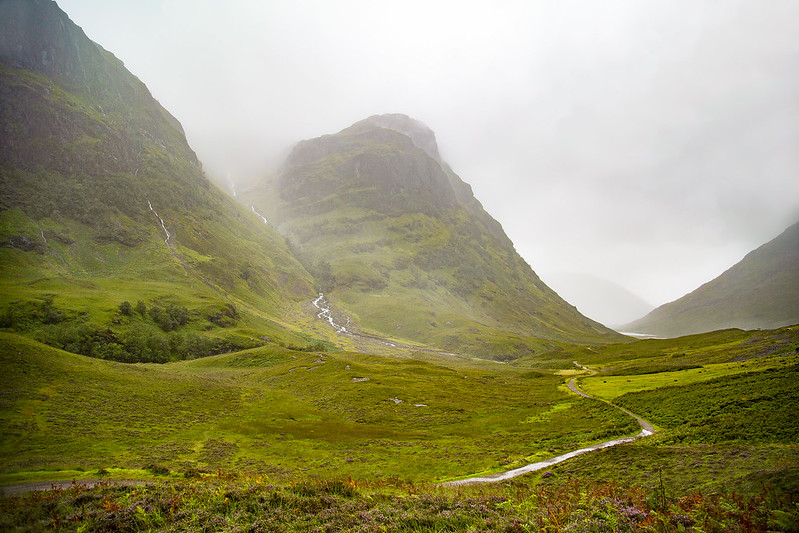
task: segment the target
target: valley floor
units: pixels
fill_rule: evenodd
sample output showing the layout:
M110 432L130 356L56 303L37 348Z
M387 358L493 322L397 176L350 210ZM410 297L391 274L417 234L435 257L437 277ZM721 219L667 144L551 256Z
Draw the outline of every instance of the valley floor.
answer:
M73 521L89 529L108 529L112 525L157 530L202 528L218 521L221 528L265 526L267 510L287 531L343 527L354 514L365 517L362 530L494 530L501 528L580 530L565 525L616 520L617 530L678 530L680 524L721 531L748 514L774 531L790 531L799 521L799 426L783 413L799 411L799 327L768 332L722 332L680 339L640 341L618 345L562 347L508 364L416 352L419 358L391 358L352 352L304 352L271 346L167 365L114 363L70 354L11 333L0 333L0 370L7 383L0 394L0 483L6 486L74 479L69 488L2 499L4 527ZM608 441L626 440L640 428L629 412L645 418L660 431L644 439L577 455L557 465L549 459ZM548 466L513 479L477 486L439 485L472 472L484 478L540 462ZM83 479L126 479L147 485L83 486ZM173 494L174 506L165 509L166 493Z

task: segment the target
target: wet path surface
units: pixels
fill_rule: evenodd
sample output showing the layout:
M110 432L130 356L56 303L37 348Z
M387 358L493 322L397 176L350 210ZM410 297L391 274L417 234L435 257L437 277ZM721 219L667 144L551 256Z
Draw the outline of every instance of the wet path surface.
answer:
M55 490L61 490L73 487L91 488L98 485L119 486L138 486L154 483L150 481L136 480L81 479L80 480L41 481L35 482L31 482L0 486L0 496L5 497L15 496L24 493L36 491Z
M642 430L636 436L613 439L579 449L554 457L501 473L474 477L443 483L444 486L458 486L481 483L497 482L513 478L531 472L544 469L565 461L582 454L597 450L631 442L654 433L654 429L651 423L629 411L614 405L604 400L600 400L636 419ZM568 383L568 388L576 394L589 399L597 399L580 390L576 383L576 378L572 378ZM581 368L587 370L588 368L576 365Z

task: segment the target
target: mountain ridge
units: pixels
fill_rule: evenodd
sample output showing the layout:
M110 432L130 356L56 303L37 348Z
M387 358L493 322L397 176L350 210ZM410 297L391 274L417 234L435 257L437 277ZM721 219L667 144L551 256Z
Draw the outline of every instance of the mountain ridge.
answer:
M312 338L297 331L298 325L311 322L301 308L313 295L311 277L295 259L281 237L211 184L185 137L181 124L154 99L148 88L115 57L90 39L50 0L3 0L0 4L0 261L4 271L0 304L3 325L44 337L58 347L70 346L84 354L114 358L140 357L157 360L207 353L190 347L209 346L212 351L262 344L262 337L302 346ZM140 313L130 312L137 299L142 304Z
M747 254L744 258L719 276L679 299L659 307L643 317L622 327L627 331L665 336L677 336L729 328L752 329L770 329L799 323L799 223L795 223L773 239Z
M563 340L574 338L601 342L620 335L583 316L548 287L519 255L497 221L487 214L469 186L439 158L434 134L428 127L406 115L371 116L336 133L298 142L276 175L240 195L240 200L268 213L267 217L292 244L321 289L360 316L360 323L376 332L418 342L430 342L449 351L463 349L479 355L512 357L514 348L526 353L541 348L542 339Z

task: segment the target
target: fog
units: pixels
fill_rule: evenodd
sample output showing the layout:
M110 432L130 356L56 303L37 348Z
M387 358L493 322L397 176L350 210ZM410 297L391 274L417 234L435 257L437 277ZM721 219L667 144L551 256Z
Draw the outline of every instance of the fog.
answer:
M434 129L444 158L472 188L489 213L499 220L522 255L547 282L547 273L580 272L615 282L655 305L678 298L716 276L799 219L799 3L792 0L648 0L477 2L272 1L122 0L59 0L58 4L92 38L125 62L161 103L181 121L207 172L220 183L248 180L265 172L296 141L338 131L374 113L406 113Z

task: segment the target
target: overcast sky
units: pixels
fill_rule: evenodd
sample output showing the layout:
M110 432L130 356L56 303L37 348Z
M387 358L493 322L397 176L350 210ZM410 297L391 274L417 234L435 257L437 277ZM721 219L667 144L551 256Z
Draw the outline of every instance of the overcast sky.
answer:
M405 112L435 130L443 157L472 188L489 213L499 220L523 257L546 281L548 272L585 272L613 281L656 305L678 298L721 273L799 219L799 3L794 0L534 0L508 2L217 0L58 0L59 5L92 38L125 62L161 103L181 121L206 170L220 180L249 178L299 140L338 131L371 114Z

